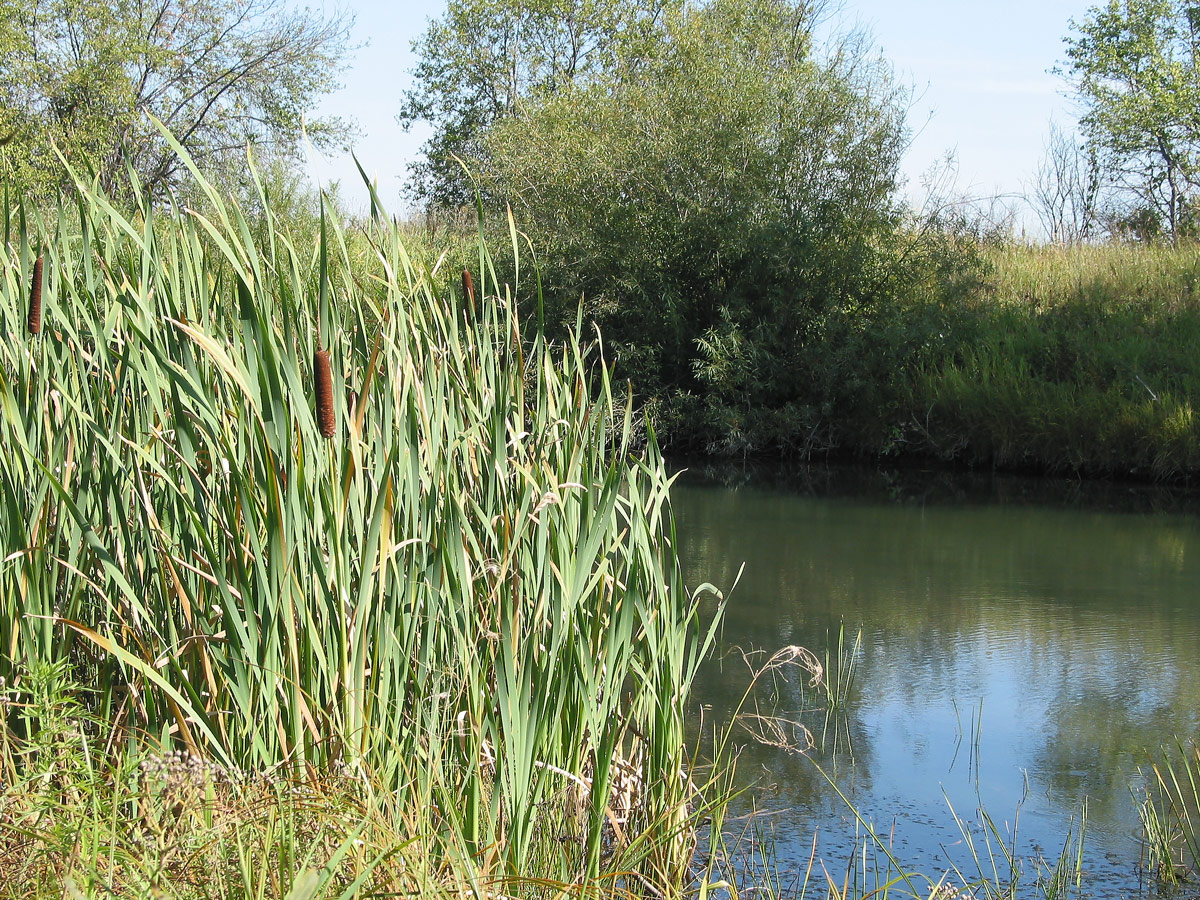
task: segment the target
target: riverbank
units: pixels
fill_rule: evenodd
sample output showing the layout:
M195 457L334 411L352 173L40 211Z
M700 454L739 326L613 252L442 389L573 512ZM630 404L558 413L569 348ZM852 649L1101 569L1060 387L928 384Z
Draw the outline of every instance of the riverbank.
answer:
M1200 428L1193 405L1200 394L1200 299L1196 295L1200 249L1191 243L1177 248L1112 245L1070 247L983 247L971 285L951 295L938 290L826 311L815 325L802 355L790 362L808 374L796 394L764 406L715 382L707 393L686 392L650 404L670 442L680 452L715 456L820 457L933 460L975 468L1150 480L1186 480L1200 472Z

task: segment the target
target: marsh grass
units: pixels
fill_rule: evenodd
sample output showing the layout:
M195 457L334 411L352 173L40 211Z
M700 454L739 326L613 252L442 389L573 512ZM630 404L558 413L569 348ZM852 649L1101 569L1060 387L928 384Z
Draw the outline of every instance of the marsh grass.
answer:
M1138 805L1146 864L1157 880L1170 886L1195 878L1200 864L1200 747L1179 742L1174 747L1162 747L1159 759L1151 764L1146 793Z
M845 712L850 704L854 688L857 669L863 653L863 627L859 627L853 639L848 642L844 621L839 626L836 647L830 642L825 651L824 676L821 683L826 698L828 710Z
M861 627L854 640L848 640L843 626L838 642L825 653L825 662L800 647L786 647L769 656L742 653L752 675L740 703L740 734L749 734L757 743L804 756L842 803L853 833L849 851L842 849L831 856L819 831L813 830L812 849L805 863L782 866L775 852L771 810L752 809L738 818L713 818L713 828L721 830L710 851L722 855L723 885L731 897L822 898L829 900L884 900L889 897L923 900L1059 900L1086 896L1084 853L1088 822L1087 798L1067 825L1058 854L1048 856L1035 844L1031 853L1022 849L1019 827L1024 794L1007 820L997 820L983 804L979 779L979 757L982 740L982 703L971 710L969 778L973 779L977 803L971 815L960 814L947 794L943 794L955 838L943 846L938 870L923 869L907 863L898 848L896 823L882 830L841 788L838 753L844 749L853 760L853 746L841 743L841 730L831 732L834 725L850 733L847 716L853 714L853 705L806 707L791 719L780 716L781 704L796 697L795 691L781 689L780 680L798 678L819 699L835 689L824 687L834 669L850 670L862 647ZM806 713L825 713L825 726L819 741L799 720ZM842 686L852 685L853 678L840 677ZM959 742L964 737L960 719Z
M999 825L981 804L973 821L959 814L947 796L946 805L961 837L959 843L968 856L959 864L946 849L947 867L940 873L920 872L904 864L893 849L893 833L881 833L850 801L818 764L817 768L843 800L857 828L854 849L841 868L833 870L824 862L817 861L816 840L797 896L803 898L811 888L830 900L901 897L916 900L1015 900L1026 897L1048 900L1083 896L1083 857L1087 815L1086 801L1081 807L1079 819L1071 822L1059 855L1052 862L1039 855L1023 858L1017 851L1020 803L1015 811L1010 825Z
M985 293L1000 303L1028 305L1040 311L1078 302L1108 309L1136 304L1146 313L1168 314L1195 307L1200 289L1200 245L1184 242L1178 245L1112 242L1098 245L1029 245L1013 243L991 250L989 255L990 269Z
M273 219L265 192L255 220L217 194L192 167L206 201L202 211L145 204L127 213L82 180L76 209L4 209L8 245L0 296L0 664L11 712L5 737L6 803L35 822L2 836L20 844L50 891L135 893L173 873L216 867L233 879L217 896L335 895L360 889L397 857L428 891L473 895L678 891L689 876L698 820L710 810L683 742L689 687L717 624L700 622L700 595L685 588L675 558L668 475L653 440L635 454L633 406L609 379L600 343L573 335L553 343L522 322L481 241L474 317L465 318L448 276L407 250L398 227L381 215L351 233L324 213L315 244L295 241ZM210 826L139 831L169 856L139 855L124 827L149 800L135 774L144 760L176 754L230 776L195 785L206 799L188 821L225 822L221 836L203 839ZM35 246L45 246L44 333L37 343L22 339ZM84 767L73 777L33 781L41 736L58 734L55 754ZM44 667L51 666L74 725L59 727L34 702ZM315 398L325 355L338 378ZM109 865L81 871L75 863L96 858ZM512 254L521 240L510 221Z
M373 793L344 773L325 773L319 777L285 776L282 772L232 773L185 750L106 756L95 753L94 738L105 726L79 703L62 664L35 665L23 691L9 692L5 697L25 696L29 703L18 715L38 723L37 737L20 751L5 753L8 770L0 800L0 897L83 896L256 898L275 897L350 897L367 885L437 897L446 884L397 827L402 821L387 794Z
M1064 248L1014 245L963 250L967 281L890 286L868 301L836 305L806 318L806 340L781 363L770 363L773 345L759 346L769 331L708 335L699 345L701 385L677 396L673 404L657 401L663 419L687 450L725 455L776 454L791 457L831 454L870 457L906 456L1001 469L1149 479L1183 479L1200 470L1200 429L1196 417L1200 372L1194 349L1200 342L1200 246L1161 247L1115 244Z
M1200 433L1195 420L1195 398L1200 395L1200 374L1193 350L1200 338L1200 299L1196 294L1200 265L1200 247L1188 244L1173 248L1111 244L1102 246L1058 247L1011 246L990 251L988 278L965 305L938 314L938 340L919 363L901 406L914 406L898 449L919 447L938 456L1010 468L1162 478L1185 476L1200 467Z

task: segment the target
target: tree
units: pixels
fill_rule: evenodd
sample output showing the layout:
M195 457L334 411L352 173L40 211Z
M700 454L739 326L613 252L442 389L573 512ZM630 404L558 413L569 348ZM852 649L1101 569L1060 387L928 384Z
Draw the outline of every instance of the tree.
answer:
M7 0L0 15L0 133L13 137L0 151L2 171L30 191L46 194L60 187L62 176L53 145L84 171L92 170L111 190L129 160L146 188L157 193L177 186L182 176L180 163L149 118L150 114L163 122L196 159L211 169L234 165L249 143L265 154L295 155L303 132L318 146L329 146L345 135L346 124L334 119L304 120L320 95L333 89L346 52L350 21L345 15L327 19L286 8L280 0Z
M413 86L404 94L398 120L407 127L424 120L433 124L435 131L424 147L424 161L417 166L411 190L418 197L441 207L470 204L474 189L457 160L478 162L484 153L482 139L492 124L514 114L524 100L548 96L572 86L584 84L613 71L619 59L628 64L652 47L667 12L679 8L683 0L450 0L446 12L413 45L419 62L413 73Z
M1175 240L1187 229L1194 192L1200 183L1200 4L1192 0L1111 0L1105 5L1092 8L1083 23L1071 22L1077 34L1067 37L1067 74L1086 109L1080 125L1110 179L1132 197L1132 215L1143 218L1150 213Z
M1095 147L1081 146L1074 136L1065 132L1052 122L1043 160L1038 169L1033 187L1033 206L1051 241L1068 244L1082 243L1094 235L1100 223L1101 173Z
M483 178L490 195L509 201L540 254L548 314L572 319L581 295L617 360L617 370L646 397L698 395L725 433L743 427L751 413L769 421L748 444L786 444L870 385L817 362L814 349L832 337L837 316L862 317L898 293L905 266L919 258L902 247L902 212L896 196L899 163L907 142L905 119L910 95L860 34L820 47L814 39L819 7L801 0L711 0L666 15L660 39L648 52L590 81L528 100L489 127L483 139ZM853 354L858 338L843 333L845 351Z

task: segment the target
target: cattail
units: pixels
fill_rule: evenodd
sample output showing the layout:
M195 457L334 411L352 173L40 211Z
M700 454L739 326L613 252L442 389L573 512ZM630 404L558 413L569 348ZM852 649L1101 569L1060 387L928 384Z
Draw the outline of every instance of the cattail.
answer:
M469 269L464 268L462 275L462 285L464 298L468 303L472 316L475 314L475 295L472 277Z
M29 333L33 335L39 335L42 329L42 290L44 257L40 254L34 262L30 294L30 300L27 324Z
M333 404L332 380L329 351L321 349L316 351L314 358L314 377L317 412L317 421L321 435L326 438L332 438L335 433L335 418Z

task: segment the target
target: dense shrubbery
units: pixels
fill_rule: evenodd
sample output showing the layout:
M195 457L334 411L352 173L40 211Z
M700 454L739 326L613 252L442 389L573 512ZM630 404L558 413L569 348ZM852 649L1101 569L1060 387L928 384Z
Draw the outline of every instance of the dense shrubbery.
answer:
M540 254L551 322L573 322L580 299L614 351L618 369L653 406L676 445L732 451L814 448L837 442L840 411L885 402L889 376L913 339L912 324L888 312L898 303L921 307L905 314L924 319L923 305L952 297L972 261L973 247L906 217L896 198L898 163L906 143L906 93L861 39L852 36L823 47L817 46L811 5L777 0L716 0L667 17L654 54L628 60L608 76L531 99L491 127L485 141L485 194L510 199Z
M662 436L676 450L725 454L910 454L974 464L1160 477L1186 473L1200 464L1200 441L1191 417L1191 399L1200 387L1186 350L1196 332L1189 291L1171 299L1195 274L1183 247L1164 266L1179 270L1139 281L1122 275L1163 257L1154 249L1093 248L1076 252L1001 250L953 217L918 219L898 201L898 164L906 144L906 91L860 36L818 41L817 5L796 0L715 0L693 5L645 2L638 7L636 42L583 17L571 1L537 10L521 0L454 0L451 11L486 6L491 23L529 41L515 44L519 75L502 107L446 107L438 134L450 140L465 108L473 117L470 141L460 145L480 172L483 203L511 204L539 259L547 326L561 330L581 317L599 326L619 376L629 379ZM580 47L596 49L585 67L547 51L579 21ZM481 75L452 52L438 74ZM470 29L437 33L467 42Z

